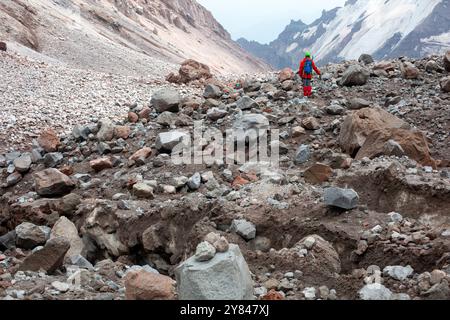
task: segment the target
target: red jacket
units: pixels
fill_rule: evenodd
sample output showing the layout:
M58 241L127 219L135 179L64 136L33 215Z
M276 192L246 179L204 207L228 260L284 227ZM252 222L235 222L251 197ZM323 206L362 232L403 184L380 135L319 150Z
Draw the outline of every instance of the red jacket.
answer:
M321 73L319 69L316 66L314 62L311 58L304 58L300 63L300 67L298 73L303 79L310 79L312 78L312 74L306 74L303 72L305 63L308 59L312 61L312 66L315 72L319 75L321 75Z

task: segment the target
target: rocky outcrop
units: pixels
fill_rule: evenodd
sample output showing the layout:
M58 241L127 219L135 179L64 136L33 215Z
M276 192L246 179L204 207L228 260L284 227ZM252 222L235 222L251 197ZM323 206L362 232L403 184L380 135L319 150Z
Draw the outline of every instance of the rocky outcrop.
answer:
M425 166L429 166L436 167L436 161L431 157L426 136L422 132L415 130L410 130L395 128L388 128L390 129L379 130L375 130L366 138L365 142L356 155L355 159L360 160L366 157L372 159L379 156L407 156L412 159Z
M343 151L351 155L355 156L364 143L371 132L392 128L405 128L409 127L405 122L380 108L366 108L353 112L352 115L346 117L342 124L339 139L339 143Z
M171 72L166 78L167 81L174 83L182 84L186 84L194 81L205 82L212 77L210 69L207 65L199 62L192 59L188 59L182 63L177 75Z

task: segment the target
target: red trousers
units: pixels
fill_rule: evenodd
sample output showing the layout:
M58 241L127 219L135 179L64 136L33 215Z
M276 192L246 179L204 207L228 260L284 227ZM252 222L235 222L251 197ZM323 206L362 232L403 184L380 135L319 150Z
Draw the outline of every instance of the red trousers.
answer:
M312 95L312 92L311 79L308 79L304 78L303 81L303 92L305 97L308 97Z

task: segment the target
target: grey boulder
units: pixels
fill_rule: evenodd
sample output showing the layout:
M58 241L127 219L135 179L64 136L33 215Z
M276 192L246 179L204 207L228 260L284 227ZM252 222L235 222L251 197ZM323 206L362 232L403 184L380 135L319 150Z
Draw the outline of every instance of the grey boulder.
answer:
M358 194L352 189L345 189L334 187L329 188L325 189L324 196L324 201L327 205L344 209L349 210L354 208L358 205L359 198Z
M153 94L151 99L151 103L157 112L165 112L163 111L178 112L179 110L179 105L181 101L181 97L177 90L170 89L161 89Z
M159 152L160 151L165 151L170 152L180 143L185 139L189 138L189 135L184 132L178 131L171 131L169 132L159 133L156 140L155 145Z
M364 68L359 65L351 65L343 74L340 83L341 86L360 86L366 84L369 78L370 74L368 70Z
M177 285L178 296L180 300L253 300L253 283L248 266L238 246L230 243L229 250L223 253L216 253L214 257L210 260L205 262L200 262L196 260L195 256L191 257L176 268L175 273Z
M251 240L255 238L256 236L256 229L254 224L246 220L242 219L235 219L234 221L233 219L231 226L231 230L247 240Z

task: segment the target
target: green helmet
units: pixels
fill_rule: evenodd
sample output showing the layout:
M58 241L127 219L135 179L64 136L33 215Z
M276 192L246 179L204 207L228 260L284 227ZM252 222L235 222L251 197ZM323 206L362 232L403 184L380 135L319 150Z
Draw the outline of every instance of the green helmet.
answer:
M305 53L305 57L309 57L310 58L311 57L311 53L308 51L306 52Z

